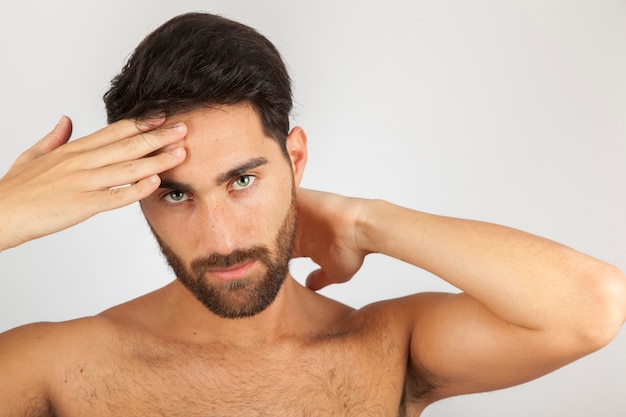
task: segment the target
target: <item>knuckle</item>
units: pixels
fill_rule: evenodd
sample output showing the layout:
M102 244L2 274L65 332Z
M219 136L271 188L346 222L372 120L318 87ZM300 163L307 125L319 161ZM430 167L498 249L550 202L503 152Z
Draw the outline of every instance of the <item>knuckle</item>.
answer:
M137 169L137 165L135 161L125 161L123 162L122 162L120 167L123 172L131 174L136 173Z
M137 135L125 138L120 141L120 145L125 154L136 156L145 155L163 146L164 145L159 145L158 141L152 133L142 133Z
M122 186L124 187L116 187L109 190L109 195L111 199L112 200L117 203L121 203L125 201L127 197L127 186Z
M108 205L111 207L116 208L124 206L140 200L148 195L151 190L143 185L141 181L140 182L112 188L108 190Z
M132 153L136 151L138 146L138 144L134 137L128 137L130 138L125 138L121 140L120 144L123 149L127 152Z

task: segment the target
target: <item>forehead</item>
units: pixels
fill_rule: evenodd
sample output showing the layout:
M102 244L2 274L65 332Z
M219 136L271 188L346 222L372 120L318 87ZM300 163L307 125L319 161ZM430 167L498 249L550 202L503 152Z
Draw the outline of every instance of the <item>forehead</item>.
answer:
M254 109L246 104L241 104L197 109L191 112L175 116L168 121L169 125L179 122L184 122L187 127L187 134L183 142L187 152L186 160L182 164L168 172L169 175L187 174L201 168L205 175L210 172L220 172L251 158L264 157L270 160L276 155L280 155L280 149L277 143L265 134L260 118Z
M245 141L251 145L255 142L263 142L271 139L265 135L260 118L255 110L247 104L240 104L236 105L226 105L200 108L193 111L172 117L167 124L172 124L182 121L187 125L187 134L185 138L185 146L190 150L201 150L209 148L216 152L222 147L236 147L238 142Z

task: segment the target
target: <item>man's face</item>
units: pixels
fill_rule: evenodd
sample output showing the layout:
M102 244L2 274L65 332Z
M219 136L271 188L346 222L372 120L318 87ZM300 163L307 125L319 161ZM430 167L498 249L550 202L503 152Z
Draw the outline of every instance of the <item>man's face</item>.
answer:
M142 209L168 262L179 280L213 313L226 318L248 317L261 312L272 303L287 276L296 224L295 180L299 182L299 171L291 154L298 155L299 150L290 154L291 160L287 160L276 141L265 136L259 117L248 105L235 105L200 109L171 120L186 122L188 132L184 142L188 154L184 163L162 174L162 185L154 194L142 201Z

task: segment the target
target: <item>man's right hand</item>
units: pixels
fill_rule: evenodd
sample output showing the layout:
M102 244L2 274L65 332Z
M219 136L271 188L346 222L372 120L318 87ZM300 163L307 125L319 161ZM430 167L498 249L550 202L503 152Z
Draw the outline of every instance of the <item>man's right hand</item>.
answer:
M101 130L90 135L68 143L72 129L72 121L65 115L50 133L19 157L0 181L0 251L17 246L23 243L73 226L100 212L119 208L145 198L158 188L160 181L158 174L180 164L185 158L185 152L181 140L186 136L186 126L181 123L168 127L162 127L166 118L148 120L144 122L125 120L114 123Z

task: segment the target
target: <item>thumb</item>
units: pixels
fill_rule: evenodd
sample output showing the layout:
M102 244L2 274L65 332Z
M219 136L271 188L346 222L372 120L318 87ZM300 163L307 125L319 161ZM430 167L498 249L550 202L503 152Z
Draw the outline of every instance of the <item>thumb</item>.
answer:
M306 286L313 291L317 291L325 287L330 284L327 276L327 272L323 269L317 269L309 274L306 280Z
M66 143L70 138L72 131L72 122L70 117L63 115L55 127L42 139L22 154L15 163L17 164L29 161L37 158L42 155L48 153Z
M39 152L39 155L47 153L66 143L70 138L72 131L72 120L67 116L63 115L57 124L50 133L49 133L31 149Z

